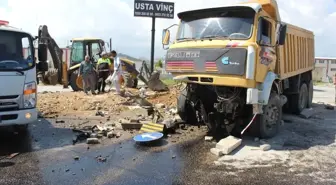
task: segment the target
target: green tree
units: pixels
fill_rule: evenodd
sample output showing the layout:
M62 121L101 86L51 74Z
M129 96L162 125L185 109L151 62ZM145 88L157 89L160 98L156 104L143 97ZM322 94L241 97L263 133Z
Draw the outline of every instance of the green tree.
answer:
M161 59L155 63L155 68L163 68L163 63Z

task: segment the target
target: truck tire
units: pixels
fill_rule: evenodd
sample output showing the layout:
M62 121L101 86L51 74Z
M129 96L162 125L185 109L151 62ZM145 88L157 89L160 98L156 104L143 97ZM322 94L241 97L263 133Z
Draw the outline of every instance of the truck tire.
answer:
M187 99L187 88L186 88L181 91L179 96L177 100L177 112L180 117L185 123L192 124L196 124L197 122L196 112L190 104Z
M307 108L311 108L313 103L313 90L314 92L313 82L311 79L308 86L308 97Z
M293 111L293 113L298 114L299 114L306 108L308 104L308 100L309 96L307 84L306 83L302 83L300 87L299 94L293 95L291 97L291 103L292 103L291 107Z
M76 82L77 80L78 74L78 70L74 70L76 71L72 71L70 77L70 82L69 80L70 85L74 92L75 91L82 91L82 89L78 87Z
M274 137L278 132L279 131L279 127L281 123L282 119L282 106L280 96L276 93L272 92L270 96L268 104L263 107L263 114L257 115L256 118L255 122L251 124L250 129L251 134L254 136L265 139Z

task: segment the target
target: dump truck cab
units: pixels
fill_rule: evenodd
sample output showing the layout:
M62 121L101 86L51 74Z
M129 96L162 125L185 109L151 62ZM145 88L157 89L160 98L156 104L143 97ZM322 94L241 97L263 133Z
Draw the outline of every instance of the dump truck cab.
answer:
M268 60L276 60L275 49L279 42L284 40L284 34L286 29L277 29L277 27L284 28L283 24L280 25L278 16L274 16L274 8L262 9L263 6L268 7L270 4L262 5L263 1L259 3L247 3L225 7L197 10L179 13L178 16L181 20L178 29L176 39L169 49L166 56L166 69L174 75L176 79L191 83L215 85L220 85L237 86L249 88L256 88L258 82L263 82L268 72L275 69L275 64ZM169 37L169 30L164 30L164 43L166 38ZM178 63L179 59L185 60ZM272 7L276 7L275 1ZM282 34L282 37L277 36Z
M286 99L279 94L273 98L273 91L279 92L277 80L279 77L276 71L279 55L278 51L285 42L287 25L281 22L276 1L272 0L254 0L247 3L237 4L221 7L182 12L178 14L180 21L177 32L176 39L170 44L170 29L163 30L162 42L164 46L170 45L166 56L166 70L173 75L175 80L187 83L186 88L182 90L178 102L178 111L182 119L187 122L202 122L208 125L211 131L221 132L223 127L227 133L236 132L252 119L257 119L257 125L258 136L267 138L274 136L278 129L278 125L281 120L281 108ZM275 120L270 129L266 129L267 125L266 114L272 114ZM276 102L277 112L263 112L270 103Z

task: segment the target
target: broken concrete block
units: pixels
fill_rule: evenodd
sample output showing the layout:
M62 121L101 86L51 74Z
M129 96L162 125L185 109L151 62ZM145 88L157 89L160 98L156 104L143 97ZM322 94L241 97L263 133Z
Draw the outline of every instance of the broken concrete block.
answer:
M88 138L87 140L87 144L99 144L100 143L98 139L96 138Z
M222 151L221 150L221 149L216 148L212 148L211 147L210 152L218 157L223 156L224 155Z
M213 140L213 136L205 136L205 141L212 141Z
M264 151L267 151L271 149L271 145L267 144L264 144L260 146L260 149Z
M242 139L236 138L232 136L229 136L221 140L216 144L216 148L221 150L224 155L225 153L225 155L230 153L239 146L241 145Z
M307 119L314 115L314 114L318 113L315 109L311 108L307 109L302 110L301 114L300 112L300 116L306 119Z
M115 135L115 133L113 132L108 132L107 135L108 138L113 138Z

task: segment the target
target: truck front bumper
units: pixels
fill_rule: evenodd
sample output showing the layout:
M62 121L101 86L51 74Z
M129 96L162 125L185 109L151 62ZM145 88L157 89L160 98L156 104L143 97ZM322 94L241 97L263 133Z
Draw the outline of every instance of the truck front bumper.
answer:
M0 113L0 126L5 126L18 125L22 125L31 123L36 121L37 119L37 109L35 108L33 109L28 109L15 111L1 112Z

